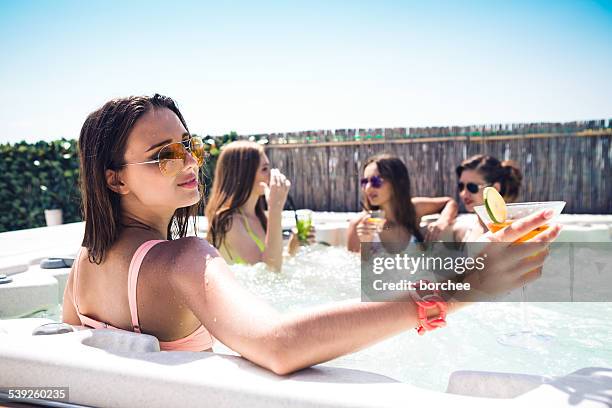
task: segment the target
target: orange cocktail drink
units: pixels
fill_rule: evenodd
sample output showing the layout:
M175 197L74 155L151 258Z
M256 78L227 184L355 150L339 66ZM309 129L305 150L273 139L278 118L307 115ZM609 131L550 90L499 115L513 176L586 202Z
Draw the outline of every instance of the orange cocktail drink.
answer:
M369 216L366 221L367 223L374 224L379 232L381 231L385 223L385 215L383 210L372 210L374 211L369 211Z
M553 211L553 218L559 215L565 206L565 202L561 201L513 203L509 204L505 203L502 196L492 187L487 187L483 192L483 196L485 204L474 208L479 217L489 230L494 233L510 225L517 220L538 212L549 209ZM525 298L526 300L524 285L521 292L521 306L523 318L522 327L521 331L506 334L498 339L499 343L509 346L527 348L539 347L550 341L552 337L544 334L537 333L529 328ZM547 229L549 225L543 225L531 231L530 231L514 242L523 242L528 241Z
M496 232L510 225L515 221L537 212L548 209L552 209L554 213L552 219L560 214L566 204L564 201L532 202L515 203L505 204L497 192L490 189L488 197L490 199L485 201L485 205L475 207L475 212L491 232ZM524 242L531 239L548 228L548 225L543 225L529 232L515 242Z
M531 231L514 242L524 242L531 239L548 228L547 224L539 227ZM494 233L510 225L514 221L506 221L502 223L495 223L487 224L487 228Z

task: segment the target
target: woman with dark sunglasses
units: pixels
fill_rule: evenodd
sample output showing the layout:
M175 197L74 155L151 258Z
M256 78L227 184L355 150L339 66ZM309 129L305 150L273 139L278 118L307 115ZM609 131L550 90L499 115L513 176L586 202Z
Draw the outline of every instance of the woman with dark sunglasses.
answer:
M97 328L108 328L152 335L159 339L160 349L168 351L212 351L213 339L218 339L244 358L277 374L283 375L351 353L404 331L416 328L419 333L443 326L445 316L478 299L478 294L485 291L492 296L510 291L538 278L550 242L558 236L559 226L552 226L532 239L542 249L535 258L533 246L518 247L512 242L549 221L553 211L534 214L494 234L489 232L482 238L487 256L485 269L462 280L473 285L469 295L459 300L446 290L435 296L435 307L430 304L432 294L425 292L404 297L402 302L361 302L357 299L286 314L281 314L240 285L220 253L204 239L188 235L190 219L195 223L196 210L203 200L199 174L203 153L196 142L183 143L183 137L188 132L186 122L172 99L156 95L152 97L132 97L113 100L88 116L82 128L78 144L80 164L80 184L85 222L84 237L66 284L62 320L68 324ZM513 257L504 256L511 250Z
M469 213L474 213L474 207L484 204L483 193L484 187L491 186L498 190L507 203L514 202L518 196L522 179L522 174L515 162L508 160L501 162L494 157L485 155L475 155L463 161L456 169L457 180L457 190L465 209ZM459 217L453 228L455 240L460 242L474 239L483 234L487 229L480 221L477 216L468 217L464 216Z
M357 218L350 222L347 234L347 246L350 251L360 252L360 242L372 242L379 227L369 221L369 211L376 210L384 210L385 219L379 234L381 242L391 242L401 247L410 242L434 241L439 239L441 233L452 224L457 212L458 205L451 197L412 197L410 191L410 180L406 166L398 157L386 154L382 154L371 157L364 163L360 185L363 196L363 202L364 211ZM419 228L420 220L423 215L442 213L437 221L429 224L424 237Z

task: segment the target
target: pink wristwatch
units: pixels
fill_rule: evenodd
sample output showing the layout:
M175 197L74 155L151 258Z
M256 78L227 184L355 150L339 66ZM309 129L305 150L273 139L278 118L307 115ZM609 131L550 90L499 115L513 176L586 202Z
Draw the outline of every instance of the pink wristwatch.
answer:
M419 295L417 290L411 291L410 292L411 297L417 306L417 319L418 325L416 329L419 335L424 335L426 331L431 331L441 327L445 327L446 325L447 304L441 296L439 290L434 290L432 294L429 294L422 297ZM427 318L427 310L437 308L439 312L438 316L430 319ZM424 280L421 282L425 282L429 283L429 281Z

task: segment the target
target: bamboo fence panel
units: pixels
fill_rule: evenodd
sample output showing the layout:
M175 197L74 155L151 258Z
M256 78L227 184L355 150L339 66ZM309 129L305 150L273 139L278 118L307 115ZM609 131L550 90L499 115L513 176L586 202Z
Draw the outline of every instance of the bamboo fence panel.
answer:
M510 159L516 161L523 174L523 181L518 201L531 201L563 200L567 202L566 213L612 214L612 154L610 133L572 134L536 134L501 136L463 136L363 142L330 142L317 144L283 145L268 145L266 151L273 165L281 170L292 182L291 194L298 208L309 208L320 211L359 211L361 196L358 182L362 165L368 157L380 153L389 153L399 156L407 166L411 180L411 192L413 196L451 196L457 200L455 167L463 160L475 154L488 154L501 160Z

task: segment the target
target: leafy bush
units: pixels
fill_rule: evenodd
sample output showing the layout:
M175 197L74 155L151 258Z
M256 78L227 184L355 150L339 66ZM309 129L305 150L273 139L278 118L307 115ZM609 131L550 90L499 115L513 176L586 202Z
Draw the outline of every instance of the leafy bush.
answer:
M13 145L7 144L0 145L0 209L0 232L26 228L45 226L44 209L62 208L63 212L64 222L75 222L80 220L80 203L78 187L78 158L76 154L76 141L62 139L57 141L47 142L42 141L32 144L21 142Z
M233 141L238 140L239 137L237 133L232 131L228 134L218 137L207 136L203 138L205 142L206 149L208 153L207 159L201 171L201 179L204 180L205 188L205 197L208 198L212 189L212 183L217 160L222 146Z
M31 145L23 141L15 144L0 144L0 232L45 226L44 209L62 208L64 223L82 221L79 185L79 166L76 140L63 139L51 142L40 141ZM238 139L236 131L222 136L218 137L204 136L209 156L201 171L206 188L205 193L206 197L210 194L216 161L223 145Z

